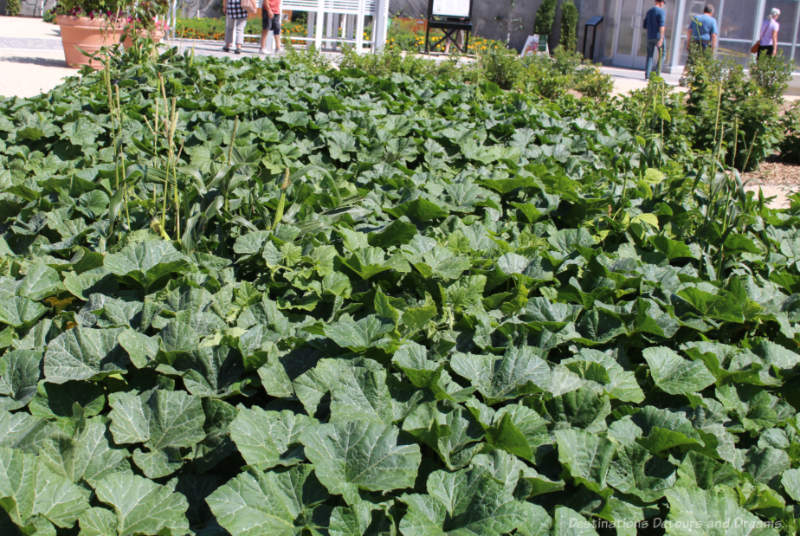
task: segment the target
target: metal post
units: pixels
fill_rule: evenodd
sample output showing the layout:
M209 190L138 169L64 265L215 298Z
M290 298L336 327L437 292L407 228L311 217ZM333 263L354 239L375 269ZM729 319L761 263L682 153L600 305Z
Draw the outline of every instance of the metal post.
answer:
M793 33L791 50L789 59L793 61L798 43L798 32L800 28L800 4L798 4L796 11L796 15L794 25L794 29Z
M314 43L315 47L318 52L322 50L323 24L324 26L324 0L318 0L317 7L315 22L315 36Z
M387 36L388 6L389 0L376 0L375 8L375 12L373 16L373 39L372 48L373 52L378 52L384 49Z
M359 54L363 53L363 41L364 25L365 13L366 9L365 4L366 0L359 0L357 20L356 21L356 30L355 40L356 52Z
M765 18L766 0L758 0L756 8L754 20L753 37L753 41L759 39L761 26Z
M685 32L684 27L684 20L686 8L686 0L679 0L677 14L675 20L675 25L673 37L671 60L669 71L672 73L679 72L683 66L679 66L681 51L682 38Z

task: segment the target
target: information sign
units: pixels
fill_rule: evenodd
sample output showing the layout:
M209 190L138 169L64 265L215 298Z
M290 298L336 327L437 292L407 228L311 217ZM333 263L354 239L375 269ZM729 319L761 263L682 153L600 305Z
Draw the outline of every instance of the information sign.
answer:
M433 16L454 17L470 17L470 0L433 0L432 13Z

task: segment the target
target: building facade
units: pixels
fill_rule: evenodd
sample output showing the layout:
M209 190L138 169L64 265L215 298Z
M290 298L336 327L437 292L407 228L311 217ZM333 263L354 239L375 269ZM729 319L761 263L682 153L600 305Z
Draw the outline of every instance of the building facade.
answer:
M686 29L693 15L702 14L704 6L707 2L714 6L716 17L720 25L720 55L745 63L750 59L749 48L758 37L761 24L772 7L781 9L779 40L779 50L800 67L800 0L666 0L667 23L666 28L667 41L666 70L679 72L686 61ZM622 67L644 68L646 39L642 24L645 13L654 4L653 0L574 0L580 14L578 50L582 50L585 24L591 17L602 16L604 21L596 28L596 41L593 61ZM483 36L508 42L511 47L521 49L527 35L532 32L535 13L542 0L473 0L473 20L475 32ZM423 17L429 0L390 0L390 13L404 16ZM593 32L589 29L586 50L588 55ZM557 44L558 23L550 40Z
M667 49L665 65L668 71L679 73L686 61L686 31L692 16L702 14L705 3L711 3L720 28L718 56L745 63L751 59L750 47L759 38L761 25L772 8L780 8L779 50L785 58L793 60L796 66L800 64L800 0L666 0L667 21L666 25ZM594 2L583 1L582 19L598 14L604 17L598 36L602 41L594 60L607 64L623 67L644 68L645 60L646 38L642 25L644 15L653 4L653 0L598 0Z

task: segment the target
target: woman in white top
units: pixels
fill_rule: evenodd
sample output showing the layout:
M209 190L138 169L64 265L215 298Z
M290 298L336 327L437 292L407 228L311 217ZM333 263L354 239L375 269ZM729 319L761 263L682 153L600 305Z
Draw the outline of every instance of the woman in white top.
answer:
M777 20L782 12L777 8L772 8L769 16L762 25L760 35L758 56L765 53L771 56L777 56L779 24Z

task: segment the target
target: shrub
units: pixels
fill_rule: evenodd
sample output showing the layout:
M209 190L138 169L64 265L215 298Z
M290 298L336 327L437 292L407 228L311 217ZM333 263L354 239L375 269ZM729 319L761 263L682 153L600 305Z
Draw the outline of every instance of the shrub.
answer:
M726 164L743 171L753 170L777 148L783 137L783 129L779 117L782 88L776 95L776 89L786 82L786 78L777 62L766 62L762 59L754 73L748 76L742 66L700 55L689 67L689 96L687 102L687 112L694 118L695 126L691 135L694 147L700 150L717 151Z
M6 15L11 16L15 16L19 15L21 8L20 0L6 0Z
M798 164L800 164L800 100L789 109L783 117L781 121L785 136L780 148L780 156L782 161Z
M498 48L490 50L486 53L480 56L478 62L478 68L482 77L497 84L501 89L510 89L516 85L522 73L520 66L520 61L516 53L506 48Z
M569 51L575 51L577 47L577 28L579 17L579 13L577 8L572 0L565 0L561 7L561 20L560 45Z
M557 0L544 0L536 12L534 26L534 33L542 35L550 35L553 26L557 4Z
M592 65L582 64L581 58L579 54L567 50L562 47L557 47L554 51L552 57L544 55L527 56L521 60L521 66L517 63L511 65L506 68L512 72L506 77L513 80L513 86L520 91L535 94L548 99L554 99L565 93L569 89L574 89L583 94L595 98L603 98L610 94L613 84L610 77L602 73Z
M788 86L788 82L791 78L792 67L784 58L782 54L774 57L764 54L758 56L757 61L752 64L750 71L751 76L755 82L761 89L764 95L774 99L781 100L784 92Z
M383 52L375 54L359 54L351 47L346 47L343 51L342 59L339 66L340 70L356 69L374 76L390 77L394 73L401 73L416 77L421 76L456 78L461 76L456 66L457 60L453 59L437 62L417 57L412 54L407 54L395 48L387 48Z
M576 71L575 81L574 86L577 91L589 97L596 98L604 98L609 96L613 89L613 82L610 76L603 73L598 69L593 66L584 66Z

